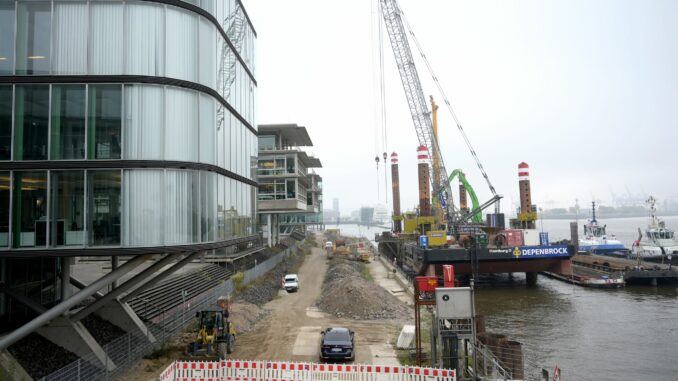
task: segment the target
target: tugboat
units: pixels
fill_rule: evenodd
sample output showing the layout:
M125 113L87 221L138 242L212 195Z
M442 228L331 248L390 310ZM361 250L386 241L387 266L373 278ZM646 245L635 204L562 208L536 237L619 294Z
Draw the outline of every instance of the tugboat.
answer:
M631 257L656 262L666 263L678 260L678 243L675 238L674 231L665 227L665 223L657 218L655 205L656 201L651 195L646 202L650 208L650 220L643 236L640 227L638 230L639 234L639 238L633 243Z
M606 225L599 225L596 216L596 207L595 200L592 204L592 218L584 226L584 237L579 239L579 251L595 254L607 255L621 257L628 257L631 251L623 245L613 234L609 238L606 233Z

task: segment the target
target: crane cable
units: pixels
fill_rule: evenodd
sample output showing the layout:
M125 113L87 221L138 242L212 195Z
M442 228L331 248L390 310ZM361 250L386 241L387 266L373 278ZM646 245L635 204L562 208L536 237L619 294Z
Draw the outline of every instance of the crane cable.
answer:
M381 117L382 140L383 148L384 170L384 180L385 202L388 209L388 186L387 163L387 146L388 142L387 138L386 117L385 89L384 68L383 26L381 22L381 4L379 0L376 0L378 12L377 14L379 55L380 93Z
M422 48L407 20L403 11L400 8L400 13L405 26L415 44L419 53L423 59L431 76L437 87L444 101L462 136L476 163L487 183L491 192L495 197L497 195L496 191L483 167L464 130L453 109L451 104L446 95L425 54L424 53Z
M379 168L380 154L379 156L380 146L379 141L383 133L379 122L380 117L377 112L376 107L373 115L374 143L375 161L377 174L376 178L377 192L377 203L380 198L380 187ZM376 53L374 44L375 34L374 15L371 19L371 48L372 52L370 65L372 69L373 79L372 86L373 86L372 90L376 99L377 86L375 82L377 74L373 72L376 65L374 61ZM373 5L371 2L371 13L374 14L375 10Z

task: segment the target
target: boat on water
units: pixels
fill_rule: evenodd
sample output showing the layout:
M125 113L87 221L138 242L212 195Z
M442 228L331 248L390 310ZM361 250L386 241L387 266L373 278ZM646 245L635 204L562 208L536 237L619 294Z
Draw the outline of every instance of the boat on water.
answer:
M615 236L613 235L608 236L606 232L606 225L599 225L596 216L596 207L595 202L592 202L592 217L584 226L584 233L583 237L579 239L579 251L597 254L626 257L630 254L630 250L623 245L621 241L617 240Z
M643 235L639 227L639 238L633 243L631 253L631 258L638 258L655 262L669 262L678 260L678 242L675 237L675 231L666 227L664 221L658 219L656 215L656 200L651 196L646 202L650 209L650 218L648 226Z

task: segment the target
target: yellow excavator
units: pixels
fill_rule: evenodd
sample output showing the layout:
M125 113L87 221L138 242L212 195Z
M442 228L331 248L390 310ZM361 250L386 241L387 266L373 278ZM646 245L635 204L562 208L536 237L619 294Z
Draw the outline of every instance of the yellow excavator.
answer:
M195 341L189 344L187 352L190 357L209 357L216 356L220 359L225 359L227 354L233 353L235 346L235 339L236 333L234 324L229 321L228 298L219 296L216 307L209 307L196 313L199 325L197 336Z

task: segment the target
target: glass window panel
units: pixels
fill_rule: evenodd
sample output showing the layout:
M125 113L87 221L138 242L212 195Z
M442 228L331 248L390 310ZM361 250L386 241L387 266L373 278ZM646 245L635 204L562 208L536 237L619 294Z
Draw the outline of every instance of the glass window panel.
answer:
M13 237L12 241L14 247L22 247L45 246L47 241L47 172L43 171L37 172L14 172L13 222Z
M49 74L50 64L51 5L49 1L18 2L16 52L16 74Z
M217 174L210 172L200 172L200 189L201 195L200 199L201 203L201 242L205 242L214 241L215 237L215 223L216 217L215 213L216 195L217 191L216 186L216 182Z
M89 92L88 144L88 158L93 159L120 159L121 151L120 141L121 141L122 102L121 85L89 85Z
M167 110L166 125L165 148L165 159L170 160L191 161L198 162L198 94L194 91L175 88L167 88L166 94Z
M199 79L200 83L214 89L216 80L215 81L216 70L215 66L216 56L216 30L213 24L208 20L204 18L200 18L199 29L199 63L200 67L199 72Z
M158 246L163 244L164 222L163 216L164 208L164 170L125 170L124 175L124 182L123 203L124 207L123 236L123 242L125 246Z
M225 212L224 203L226 196L226 177L217 174L217 198L216 202L217 232L217 240L220 241L225 239L226 230L225 229Z
M14 151L14 160L47 160L48 123L49 103L49 85L22 85L16 87L15 114Z
M275 136L273 135L260 135L258 138L258 144L259 150L271 150L275 149Z
M15 6L14 2L0 2L0 74L13 74L14 54L15 24Z
M214 157L215 151L216 118L215 101L212 97L201 93L200 98L200 114L199 118L200 126L200 146L199 148L200 162L212 164L217 164ZM223 138L223 128L220 132L221 137ZM223 142L219 145L222 150L223 148ZM222 166L223 166L223 163L218 163Z
M89 39L90 39L89 50L89 74L123 74L123 42L124 38L123 23L123 4L119 2L90 2ZM143 36L137 36L137 38L143 38Z
M50 155L51 159L85 159L85 131L86 89L85 85L53 85L52 89L51 128L51 148Z
M126 23L125 46L125 60L126 74L160 76L164 75L165 49L164 16L164 6L153 4L149 2L133 3L128 2L126 6L125 19Z
M195 173L187 171L168 170L166 173L165 206L165 244L172 244L189 243L198 241L198 227L199 205L198 180Z
M60 246L85 245L84 214L85 190L84 171L52 171L50 187L51 191L50 206L51 204L50 240L52 246Z
M164 88L160 86L140 85L125 86L125 139L124 143L126 159L152 159L159 160L163 158L164 100Z
M86 73L87 69L87 24L87 4L82 2L61 2L54 2L54 14L53 19L54 25L53 48L54 53L53 68L53 72L59 74L79 74Z
M170 6L166 12L166 72L168 77L181 79L195 82L197 74L197 64L198 52L197 48L198 22L198 16L191 12L185 12Z
M10 204L10 172L0 172L0 249L8 247L9 241Z
M120 238L121 180L121 174L119 170L102 171L88 171L87 175L89 192L88 197L89 204L88 209L88 221L89 241L92 246L104 245L120 245Z
M11 156L11 145L12 123L12 110L13 86L0 86L0 160L10 160Z

